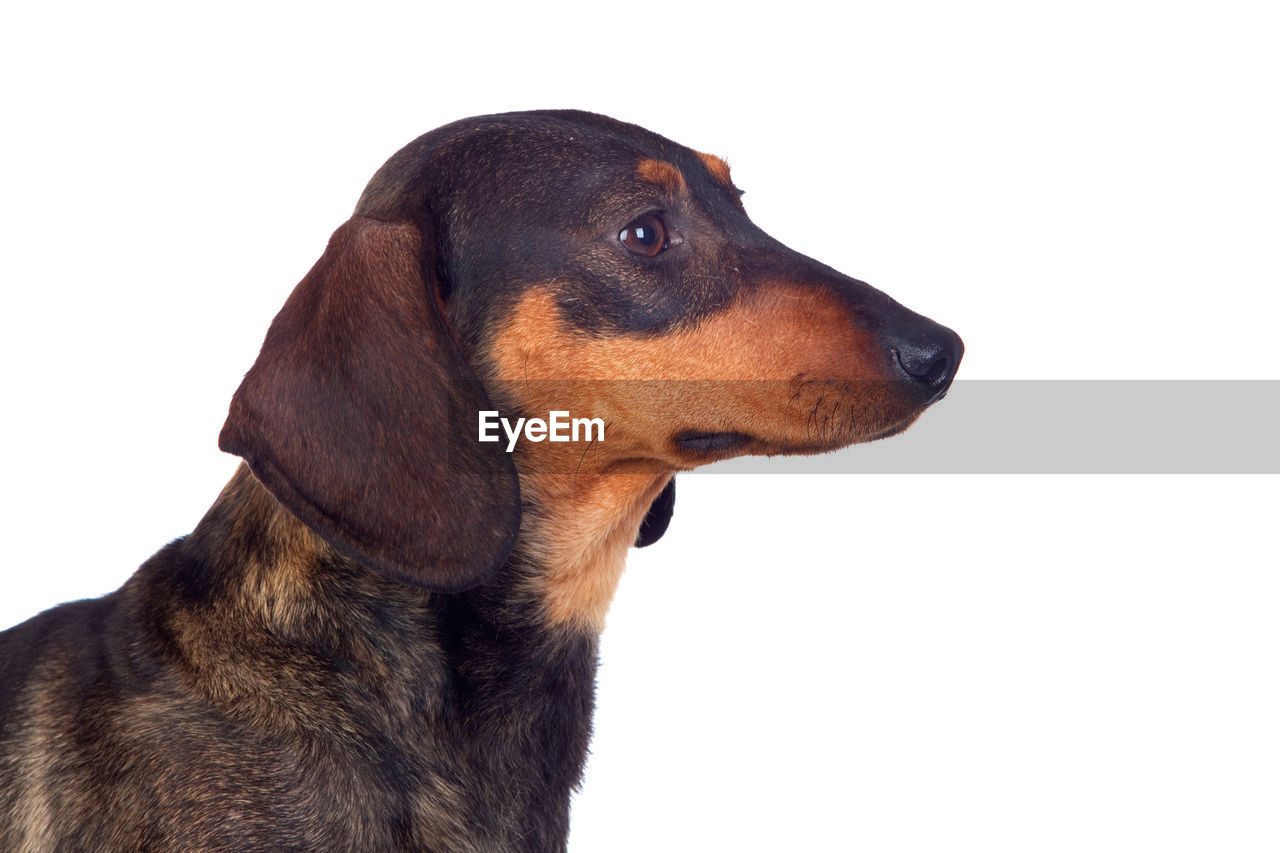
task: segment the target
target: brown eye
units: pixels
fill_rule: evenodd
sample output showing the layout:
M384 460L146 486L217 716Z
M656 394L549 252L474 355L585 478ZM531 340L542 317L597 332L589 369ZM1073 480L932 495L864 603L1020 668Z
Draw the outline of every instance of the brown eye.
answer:
M667 235L662 222L656 214L645 214L631 223L619 233L619 241L633 254L643 257L655 257L667 247Z

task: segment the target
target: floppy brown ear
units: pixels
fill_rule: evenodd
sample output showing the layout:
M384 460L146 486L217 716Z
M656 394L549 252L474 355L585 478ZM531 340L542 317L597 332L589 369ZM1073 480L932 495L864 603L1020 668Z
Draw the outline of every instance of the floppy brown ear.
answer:
M436 287L422 273L435 267L434 243L414 225L355 216L335 232L323 256L292 293L270 327L259 356L236 393L218 443L223 450L244 457L260 481L305 524L350 558L401 580L439 591L456 591L480 583L503 563L513 546L520 519L519 488L513 463L500 445L477 442L477 412L494 408L463 358L441 311Z

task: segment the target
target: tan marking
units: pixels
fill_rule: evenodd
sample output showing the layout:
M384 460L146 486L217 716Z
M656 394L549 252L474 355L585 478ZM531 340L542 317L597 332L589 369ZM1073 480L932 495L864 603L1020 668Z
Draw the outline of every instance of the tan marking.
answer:
M547 289L534 290L523 299L491 349L490 389L509 406L531 412L566 409L576 416L604 418L607 438L587 459L597 471L618 470L611 463L642 458L662 462L670 471L689 466L689 459L669 446L675 431L743 432L780 449L813 445L813 424L806 418L822 396L839 401L848 433L830 436L829 450L881 431L901 407L890 398L897 389L875 336L858 330L844 305L822 291L783 285L763 285L692 328L660 336L620 335L604 337L565 330L554 295ZM575 445L534 444L544 463Z
M534 584L551 622L599 630L643 516L671 473L701 465L708 458L678 448L673 439L681 431L740 432L756 439L748 446L726 454L824 451L874 437L915 417L917 404L900 393L874 335L859 330L845 305L824 290L766 282L692 328L660 336L586 334L569 329L550 286L531 290L519 303L490 349L485 380L497 409L543 416L551 410L567 410L574 417L601 417L607 426L603 443L518 443L514 456L528 506L519 542L546 572Z
M416 787L411 788L409 804L412 813L415 838L430 839L433 849L474 850L474 831L471 817L461 784L450 781L435 774L425 775ZM363 796L357 794L352 801L359 803L363 801Z
M730 168L726 161L716 155L700 152L696 152L708 171L716 181L730 189L734 187L730 174Z
M647 510L669 479L671 474L593 474L529 473L520 478L527 504L518 548L544 570L530 582L534 595L542 601L550 624L569 625L595 634L603 630L605 618L625 566L625 558L634 543Z
M668 162L647 158L639 160L636 171L637 176L641 179L657 185L672 194L686 192L687 186L683 173L674 165Z
M55 850L54 840L62 827L55 827L58 802L80 795L79 787L59 773L56 758L70 752L67 736L61 725L71 712L58 698L64 694L74 695L74 688L61 683L64 677L59 673L72 667L59 650L42 661L36 674L25 688L26 696L17 700L17 719L30 721L17 730L18 735L7 759L0 768L9 772L16 781L16 795L8 814L0 813L0 819L7 819L9 833L0 832L13 845L12 849L39 853Z
M317 565L334 554L332 548L283 507L242 463L190 538L195 548L217 556L210 569L226 578L225 590L204 605L215 613L177 606L168 615L168 628L182 653L182 676L191 690L230 715L266 732L319 731L346 732L350 715L331 700L331 691L321 673L291 663L288 646L328 629L333 622L323 592L315 587ZM364 654L355 641L347 651L376 674L377 655Z
M219 549L239 560L244 573L238 592L240 606L247 612L254 613L269 629L289 632L307 622L314 613L314 591L311 586L315 567L323 556L331 553L331 547L280 504L254 476L246 463L242 462L217 499L230 516L230 527L221 531L225 538Z
M498 380L788 380L801 373L824 378L887 378L874 336L858 331L847 308L824 291L782 284L753 287L729 307L701 320L696 326L664 335L588 335L567 329L551 287L534 288L521 300L489 353Z

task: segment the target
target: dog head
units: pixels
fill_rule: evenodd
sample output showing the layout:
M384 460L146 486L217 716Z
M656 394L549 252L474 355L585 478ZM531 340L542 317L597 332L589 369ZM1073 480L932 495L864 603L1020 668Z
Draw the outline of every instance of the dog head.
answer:
M726 164L635 126L582 112L546 111L471 118L425 134L392 157L371 180L355 211L273 321L260 356L235 395L219 446L246 459L259 479L291 511L347 556L398 578L437 590L458 590L480 583L508 557L529 507L547 517L550 501L590 501L598 538L644 545L660 536L671 513L673 472L736 455L820 452L895 434L946 393L964 350L956 333L906 309L879 291L782 246L749 221ZM602 420L608 435L602 442L529 444L510 454L503 443L478 442L477 414L495 410L514 416L562 410Z

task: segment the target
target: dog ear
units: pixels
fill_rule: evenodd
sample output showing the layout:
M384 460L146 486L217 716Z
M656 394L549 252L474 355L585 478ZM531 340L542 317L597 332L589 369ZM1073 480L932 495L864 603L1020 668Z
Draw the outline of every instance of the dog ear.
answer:
M323 256L295 289L271 325L258 358L234 396L218 446L247 460L255 475L290 511L346 556L393 577L434 590L455 592L483 581L508 558L520 525L520 496L514 464L500 446L476 441L477 412L494 408L463 357L443 315L435 283L422 271L435 269L435 242L413 225L355 216L334 233Z
M675 479L673 475L662 491L651 505L641 525L634 547L640 548L655 544L665 533L670 523L674 510L675 494Z

